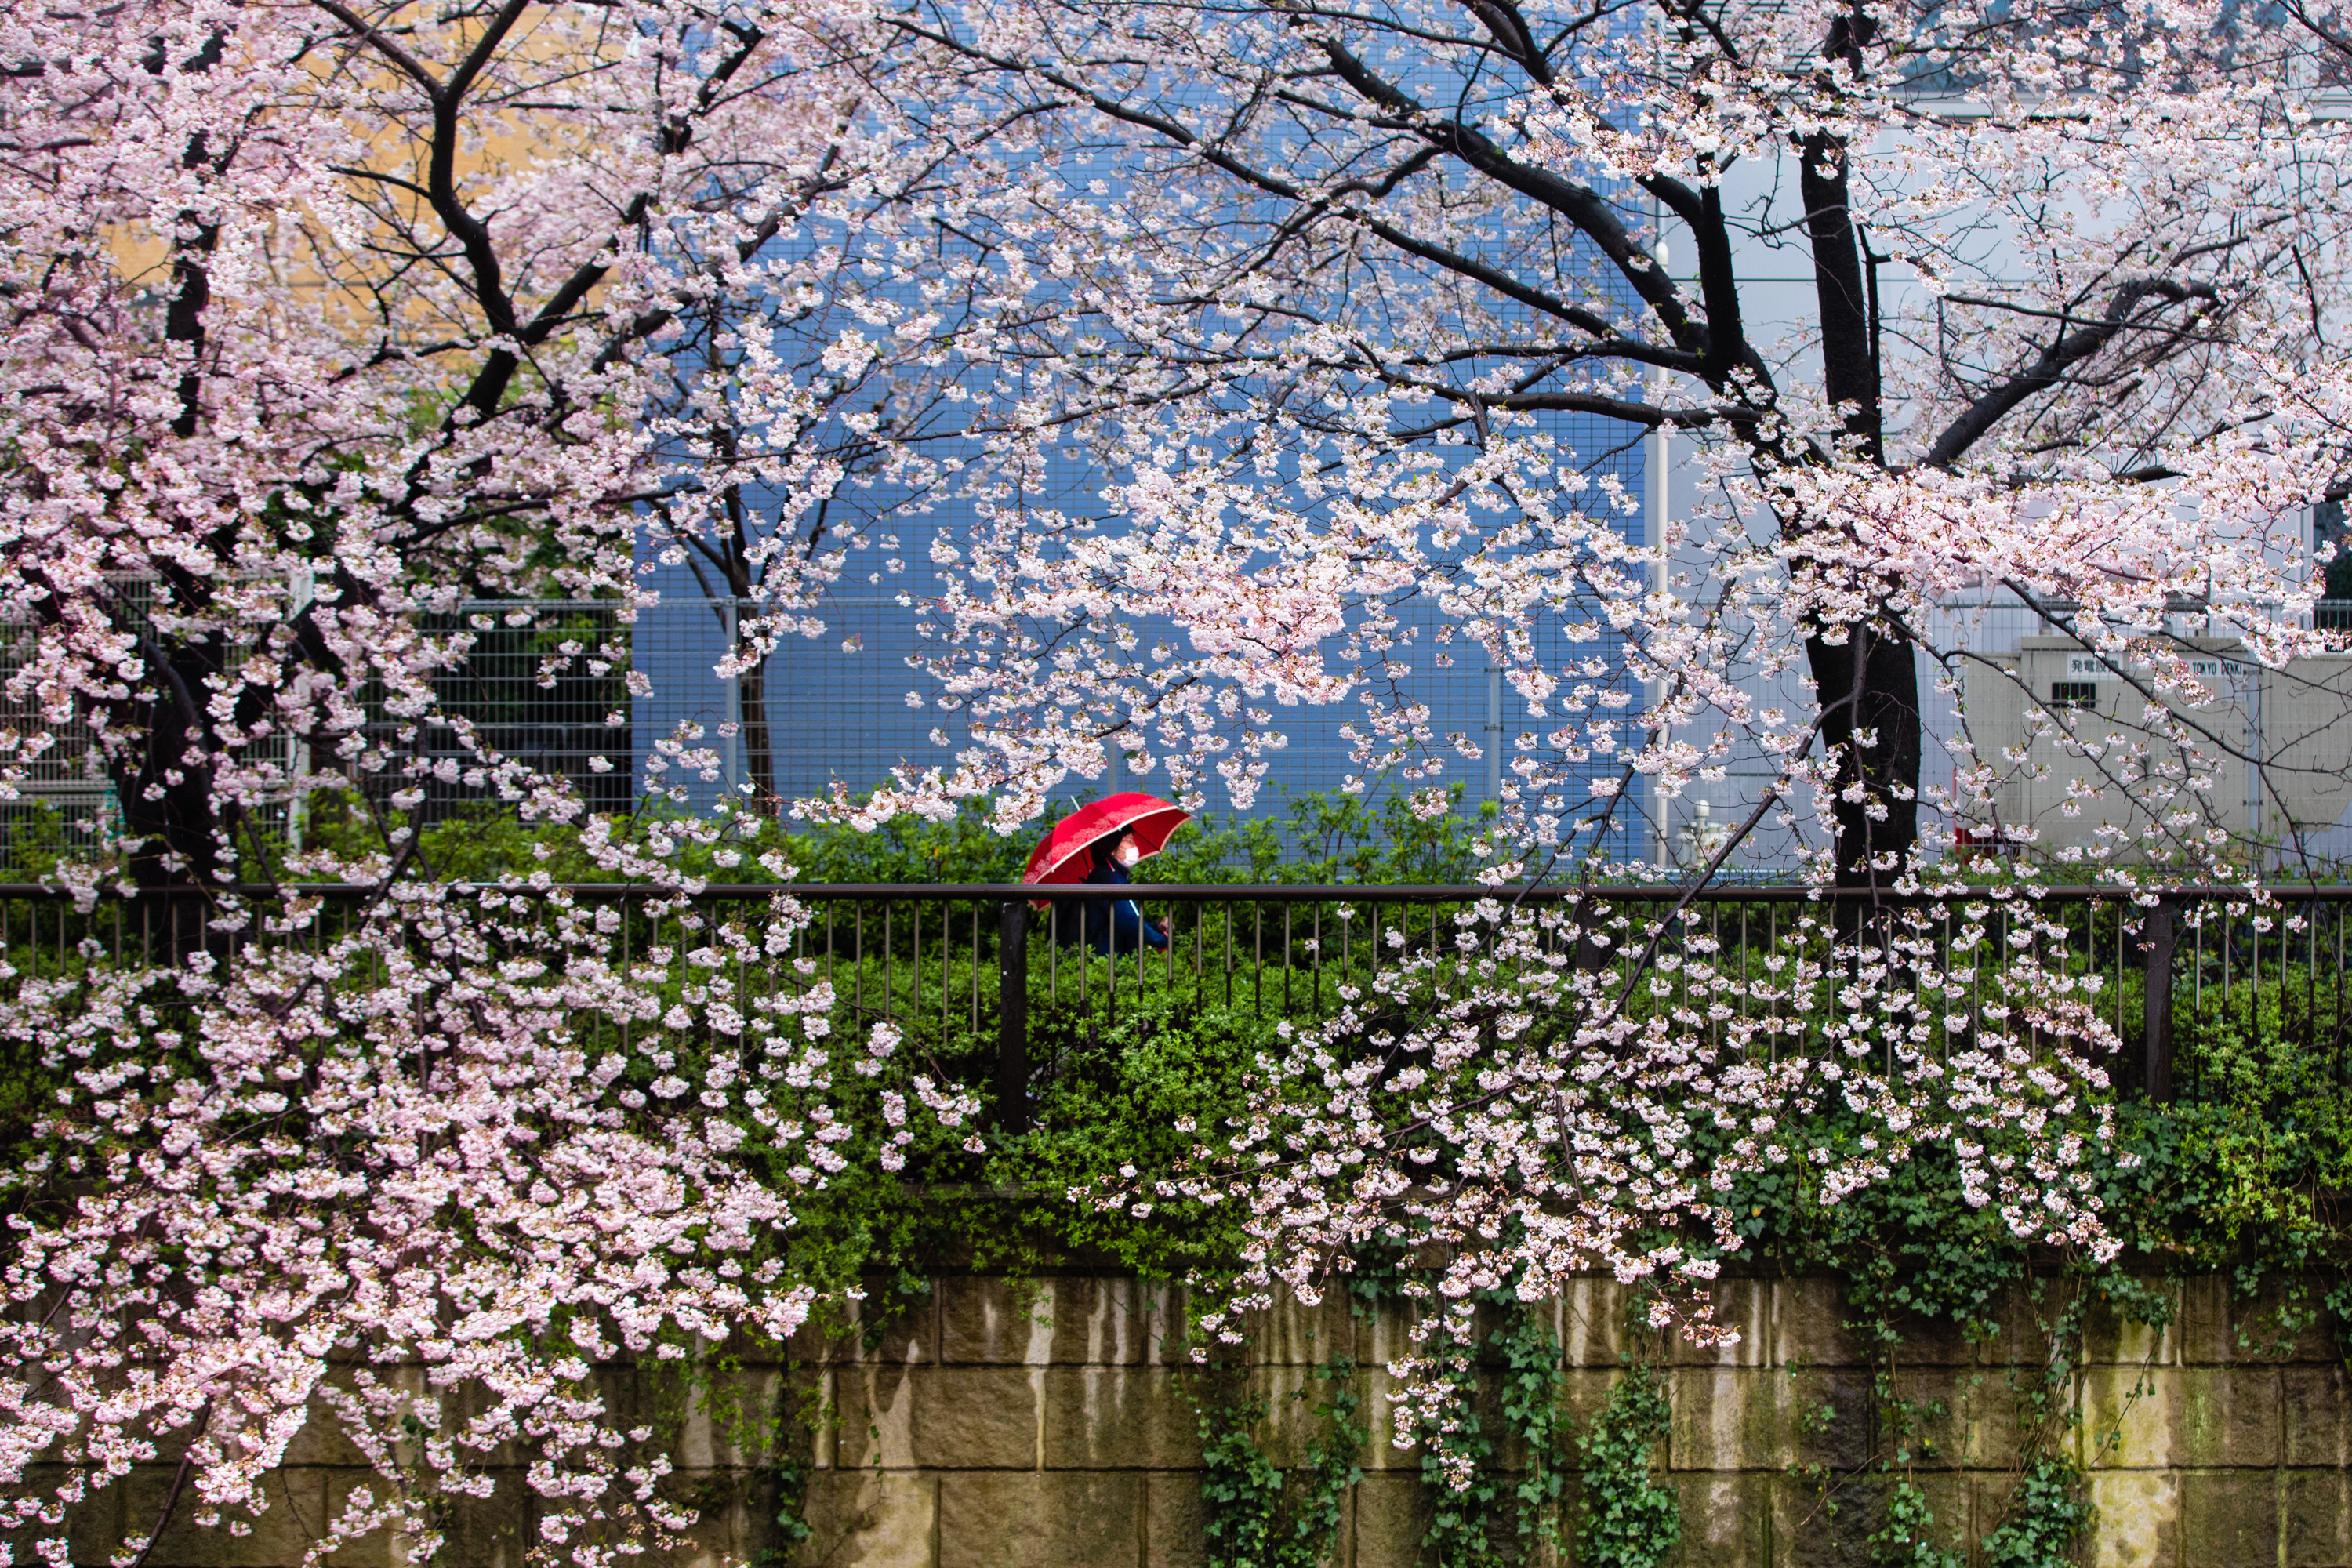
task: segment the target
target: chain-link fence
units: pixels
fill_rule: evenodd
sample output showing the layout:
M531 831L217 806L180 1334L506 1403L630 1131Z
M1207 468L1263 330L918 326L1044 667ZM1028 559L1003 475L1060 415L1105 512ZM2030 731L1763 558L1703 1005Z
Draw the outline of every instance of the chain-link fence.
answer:
M883 783L900 765L952 767L969 735L957 711L939 706L940 685L919 663L939 649L923 633L923 617L893 597L849 595L829 599L815 614L823 634L785 641L759 669L730 680L714 675L739 616L751 614L727 602L668 597L639 614L632 633L635 667L651 683L634 708L633 749L640 760L691 723L718 759L713 780L690 771L680 781L699 802L741 787L791 800L827 795L837 785L855 795ZM1396 653L1393 674L1367 684L1372 700L1423 707L1431 742L1422 754L1442 765L1425 783L1459 785L1470 809L1495 798L1510 776L1507 737L1545 724L1472 644L1437 645L1434 609L1408 604L1398 614L1414 638ZM1284 742L1269 754L1266 803L1277 805L1281 792L1331 789L1367 771L1362 752L1347 731L1369 729L1360 700L1316 709L1285 708L1274 715ZM1622 676L1614 638L1559 623L1537 633L1537 651L1549 667L1597 658ZM1121 760L1104 777L1071 789L1165 788L1162 768L1139 776ZM1139 618L1131 626L1146 658L1154 644L1187 645L1182 628ZM1638 825L1618 825L1618 847L1636 840ZM1211 803L1222 806L1223 789L1211 781Z
M939 646L925 637L925 616L895 594L837 595L814 612L822 634L788 638L761 666L730 679L716 672L750 608L727 600L669 595L631 616L613 602L475 600L427 619L427 632L471 637L467 658L435 681L443 715L402 741L403 721L373 718L371 737L425 761L420 822L498 807L467 774L476 757L446 718L461 719L487 749L572 781L593 812L626 811L640 794L649 760L686 725L698 725L709 757L664 775L705 806L727 791L791 800L874 788L899 766L951 766L969 736L959 712L938 704L939 684L920 665ZM1512 737L1546 725L1470 644L1439 645L1435 609L1407 602L1393 679L1367 683L1377 700L1421 704L1442 784L1458 784L1474 812L1511 782ZM2221 788L2246 795L2231 830L2325 859L2352 856L2334 795L2294 809L2294 779L2352 772L2352 733L2309 730L2285 687L2312 684L2291 670L2228 694L2248 750L2282 754L2273 773L2245 763ZM16 800L0 804L0 837L13 863L98 845L118 815L83 722L47 725L27 694L0 701L0 725L54 735ZM1964 702L1979 752L2006 740L1988 727L1996 661L2016 666L2007 685L2053 701L2063 696L2040 665L2065 658L2049 627L2021 606L1950 606L1927 629L1934 642L1985 655L1983 688L1940 691L1924 668L1929 773L1958 773ZM1349 731L1367 728L1359 703L1278 711L1286 743L1270 753L1264 805L1279 810L1283 792L1335 788L1365 767ZM1645 797L1628 803L1601 847L1614 856L1666 854L1734 821L1754 781L1734 774L1668 804L1653 823ZM1619 645L1563 620L1538 628L1536 652L1549 668L1598 658L1626 686ZM0 680L29 667L39 633L23 622L0 626ZM1164 771L1139 775L1118 763L1100 780L1071 782L1072 791L1166 787ZM1766 877L1779 862L1763 840L1727 869ZM1186 644L1181 627L1137 622L1139 645ZM2022 796L2003 808L2017 821L2058 820ZM369 784L384 791L420 781L412 773L382 773ZM2352 603L2321 607L2322 625L2352 618ZM281 760L299 773L323 765L295 750Z
M920 615L894 597L842 595L821 606L822 636L791 637L759 667L731 678L716 673L751 607L732 601L667 596L630 616L614 602L483 599L425 618L428 634L470 637L467 658L434 681L439 711L419 723L384 714L381 692L367 692L369 741L423 762L422 773L396 768L358 781L376 794L420 784L425 796L411 814L423 825L487 805L484 790L467 776L479 758L450 720L459 720L484 750L573 782L593 812L625 811L642 787L648 760L691 725L717 765L667 770L699 805L737 791L789 800L875 788L901 765L951 767L969 733L956 713L937 705L938 683L918 665L929 651ZM1372 693L1378 700L1425 707L1438 784L1459 784L1471 808L1494 798L1507 777L1506 737L1539 721L1475 648L1435 647L1436 616L1407 605L1401 616L1415 636ZM51 726L55 742L34 765L18 798L0 808L0 829L13 847L93 847L120 816L86 724ZM1269 805L1289 791L1335 788L1365 767L1346 730L1367 728L1360 703L1282 712L1285 744L1271 754ZM29 665L39 632L25 623L0 629L0 679ZM1607 639L1576 640L1563 625L1538 638L1548 662L1610 655ZM1117 761L1103 779L1072 782L1073 790L1155 787L1165 775L1140 776ZM0 704L0 721L29 734L43 727L33 700L20 694ZM298 773L326 772L331 762L278 742L271 758ZM1180 627L1141 623L1136 628L1144 644L1184 641Z

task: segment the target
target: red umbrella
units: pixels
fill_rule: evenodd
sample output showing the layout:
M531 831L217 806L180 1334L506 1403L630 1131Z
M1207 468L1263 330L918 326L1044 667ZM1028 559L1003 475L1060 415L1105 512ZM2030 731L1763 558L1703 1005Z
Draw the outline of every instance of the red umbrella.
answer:
M1131 829L1139 852L1148 858L1160 852L1174 829L1191 819L1191 814L1162 799L1139 792L1116 794L1081 807L1064 819L1033 849L1021 880L1026 883L1080 883L1092 868L1091 858L1082 852L1093 842L1121 828Z

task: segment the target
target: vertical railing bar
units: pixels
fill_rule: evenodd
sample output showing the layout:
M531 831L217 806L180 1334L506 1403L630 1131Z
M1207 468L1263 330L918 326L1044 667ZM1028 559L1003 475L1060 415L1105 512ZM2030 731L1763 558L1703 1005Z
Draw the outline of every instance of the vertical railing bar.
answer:
M1253 971L1254 1016L1263 1018L1263 903L1253 899Z
M1233 908L1231 899L1223 903L1224 925L1224 944L1223 962L1224 982L1224 1004L1229 1010L1233 1005Z
M1291 950L1293 906L1286 902L1284 906L1284 955L1283 1005L1285 1016L1289 1016L1292 1001L1291 983L1292 953Z
M1709 905L1709 921L1712 950L1709 955L1716 987L1720 985L1722 973L1721 931L1721 903L1716 900ZM1709 1036L1712 1050L1721 1050L1722 1026L1720 1021L1714 1018L1714 1005L1710 1000L1707 1010L1709 1016Z
M2115 962L2113 974L2116 1016L2115 1027L2119 1040L2123 1033L2125 1018L2124 981L2126 971L2126 926L2127 922L2127 905L2118 904L2116 908Z
M981 931L981 903L976 899L973 902L971 917L971 1026L976 1037L979 1031L980 1013L982 936Z
M2198 980L2198 990L2201 1001L2202 960L2201 948L2205 919L2200 903L2200 918L2198 931L2199 959ZM2201 1091L2203 1075L2202 1071L2204 1053L2200 1052L2197 1065L2196 1088Z
M2086 979L2099 977L2103 963L2100 942L2097 932L2097 921L2104 911L2104 901L2095 892L2083 898L2084 922L2084 975ZM2091 1016L2095 1018L2099 1010L2095 998L2097 993L2092 991L2093 1001L2088 1010Z
M2166 1103L2172 1100L2174 1040L2172 999L2178 929L2175 906L2161 900L2143 919L2144 973L2143 1025L2144 1032L2143 1090L2150 1102Z
M1892 949L1895 944L1896 912L1886 912L1877 921L1882 947L1882 969L1890 979L1880 983L1880 1011L1882 1018L1887 1018L1885 1068L1886 1082L1891 1086L1895 1082L1897 1074L1896 1038L1899 1031L1891 1026L1893 1018L1886 1011L1885 994L1895 969Z
M1195 948L1195 1007L1204 1005L1205 994L1203 956L1205 934L1205 905L1192 905L1194 913Z
M1687 952L1686 940L1687 925L1679 914L1669 914L1670 926L1661 942L1659 952L1662 959L1670 954L1680 960L1675 968L1667 1005L1670 1010L1687 1010Z
M1942 984L1948 984L1955 958L1952 948L1952 912L1950 901L1947 900L1942 902L1943 937L1937 968L1939 978L1938 1011L1943 1020L1942 1031L1944 1047L1941 1060L1948 1066L1950 1058L1951 1032L1948 1021L1951 1015L1948 996L1941 991Z
M1822 1016L1833 1030L1837 1026L1837 979L1840 973L1844 973L1844 960L1837 954L1837 931L1844 921L1841 916L1845 905L1830 905L1830 962L1822 964L1822 980L1827 980L1830 986L1830 1001L1822 1011Z
M1981 1018L1981 985L1985 956L1986 933L1981 928L1970 955L1970 1014L1973 1029L1975 1020Z
M1017 898L1002 904L999 913L998 1061L997 1065L998 1114L1001 1126L1010 1135L1028 1130L1027 1008L1028 907Z
M2254 1031L2258 1026L2262 968L2263 962L2262 933L2258 923L2263 918L2261 908L2258 904L2249 910L2249 962L2243 977L2249 998L2248 1024L2250 1039L2255 1038Z
M2306 999L2307 1023L2315 1047L2317 1037L2316 985L2316 932L2320 906L2315 902L2310 905L2306 943Z

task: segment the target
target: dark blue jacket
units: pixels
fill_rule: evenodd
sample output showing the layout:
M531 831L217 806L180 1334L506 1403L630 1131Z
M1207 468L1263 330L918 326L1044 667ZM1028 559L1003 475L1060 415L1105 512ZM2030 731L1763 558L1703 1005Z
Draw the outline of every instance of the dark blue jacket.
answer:
M1119 953L1136 952L1142 944L1163 949L1169 944L1167 935L1143 921L1139 905L1133 899L1107 900L1091 900L1085 904L1084 940L1096 953L1111 954L1114 939ZM1097 856L1093 868L1084 880L1089 884L1129 885L1133 881L1127 868L1107 855Z

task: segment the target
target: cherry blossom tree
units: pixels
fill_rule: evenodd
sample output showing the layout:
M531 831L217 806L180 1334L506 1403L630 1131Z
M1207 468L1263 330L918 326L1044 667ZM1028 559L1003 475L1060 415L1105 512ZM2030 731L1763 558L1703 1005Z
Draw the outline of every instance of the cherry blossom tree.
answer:
M160 1513L133 1522L119 1560L139 1560L174 1522L247 1533L273 1504L268 1478L306 1427L337 1430L375 1472L310 1529L314 1557L381 1531L429 1557L466 1498L519 1511L536 1494L541 1550L592 1563L677 1543L694 1516L662 1495L667 1447L612 1396L614 1361L657 1366L744 1329L788 1339L820 1296L789 1255L793 1206L856 1158L873 1162L872 1133L837 1118L834 1075L887 1058L889 1041L829 1038L830 992L818 981L778 988L747 1019L724 1000L690 1007L662 990L670 953L624 966L611 950L618 913L529 891L467 896L411 883L395 901L352 912L302 900L248 921L249 941L230 961L20 978L0 1024L12 1046L41 1048L64 1086L33 1127L30 1159L9 1177L14 1233L3 1279L17 1307L0 1342L0 1468L10 1534L57 1562L73 1510L147 1463L173 1467ZM782 904L754 921L703 929L683 959L697 974L741 961L779 967L805 914ZM529 1469L499 1488L496 1468L519 1451ZM780 1159L743 1149L754 1131Z
M435 694L470 639L424 628L471 595L555 594L639 605L640 531L705 552L776 614L744 640L777 636L839 567L843 545L804 521L873 456L870 385L891 357L791 337L862 294L840 282L842 226L920 186L940 153L873 100L871 14L825 4L137 4L13 7L0 22L0 289L9 328L0 349L0 605L36 649L10 689L42 722L0 738L17 770L80 724L122 805L117 852L65 875L82 900L130 895L152 946L99 944L11 975L0 1035L46 1087L9 1178L8 1327L0 1352L0 1477L10 1538L59 1563L75 1507L145 1463L171 1468L164 1501L115 1558L135 1564L174 1521L247 1531L270 1501L264 1481L308 1423L336 1426L377 1471L324 1525L316 1552L384 1530L429 1557L452 1504L495 1491L494 1458L522 1452L545 1551L591 1564L676 1543L691 1517L662 1498L662 1445L608 1402L606 1363L687 1356L739 1331L788 1337L828 1289L793 1257L795 1205L846 1170L890 1169L919 1126L969 1121L970 1097L927 1083L877 1087L894 1037L835 1026L830 991L786 955L806 915L786 900L721 928L684 910L579 907L559 893L451 889L388 814L373 846L277 854L261 823L318 782L357 783L369 810L414 806L431 768L540 824L571 824L608 874L692 890L664 853L719 827L689 821L642 841L585 815L576 791L486 745ZM723 965L774 979L754 1005L708 982ZM470 743L463 764L424 755L434 725ZM672 942L628 953L623 931L647 921ZM299 887L323 879L365 895L325 905Z
M1108 744L1189 791L1220 776L1245 801L1296 704L1365 703L1359 762L1435 773L1448 746L1389 678L1469 646L1504 669L1539 722L1511 737L1507 878L1635 811L1637 780L1666 801L1734 759L1778 772L1759 809L1817 820L1829 878L1845 887L1892 884L2015 763L1962 755L1958 791L1937 790L1923 760L1923 680L1955 682L1974 651L1931 637L1934 605L1958 590L2004 595L2084 644L2158 708L2191 706L2179 616L2276 665L2313 649L2303 510L2341 482L2337 129L2310 107L2335 58L2325 20L2054 7L1675 5L1576 11L1445 5L975 3L923 6L891 25L959 69L967 93L1019 121L1043 192L992 254L1049 277L1065 310L994 351L1021 378L995 473L1038 472L1055 447L1079 447L1110 481L1099 502L1055 511L997 490L939 609L961 645L937 666L978 737L963 761L865 813L994 791L1007 816L1026 815L1065 769L1093 774ZM1632 546L1594 450L1569 451L1543 421L1567 413L1675 435L1701 493ZM2211 767L2232 743L2177 712L2155 726ZM2156 834L2175 858L2206 843L2202 821ZM1588 647L1565 664L1534 651L1547 628ZM1145 648L1131 628L1158 621L1192 646Z
M142 886L276 876L255 854L255 815L287 801L297 743L344 776L414 791L415 727L436 721L430 680L465 645L418 631L415 612L482 594L633 597L639 527L708 556L732 594L781 605L775 626L754 615L744 643L768 646L838 567L848 529L822 516L845 475L875 459L872 382L933 345L907 332L895 357L808 336L873 291L844 259L842 232L921 187L939 153L889 113L890 81L841 69L868 49L857 7L669 5L354 7L322 4L22 8L6 22L7 370L5 599L38 626L37 662L17 682L51 727L86 722L123 804L131 876ZM479 745L466 783L512 800L534 786ZM362 730L362 691L407 725L390 737Z
M1110 752L1194 800L1218 784L1244 805L1297 728L1346 703L1359 765L1423 786L1482 743L1437 733L1403 678L1472 650L1503 670L1533 717L1507 748L1490 905L1426 934L1361 917L1397 967L1267 1059L1247 1114L1203 1134L1191 1164L1081 1194L1129 1213L1181 1201L1246 1205L1251 1244L1222 1287L1237 1307L1322 1289L1371 1258L1435 1258L1414 1279L1440 1303L1407 1374L1442 1368L1480 1289L1541 1298L1596 1267L1656 1289L1657 1321L1710 1335L1706 1283L1738 1240L1721 1199L1748 1173L1787 1165L1834 1205L1930 1144L2019 1239L2112 1258L2091 1174L2107 1152L2112 1030L2042 913L1966 886L1951 848L2009 779L2037 769L2117 821L2075 863L2143 891L2258 869L2211 808L2223 767L2264 759L2215 711L2192 632L2278 672L2336 645L2312 626L2306 509L2346 484L2343 122L2316 112L2338 68L2329 17L2171 6L1296 5L940 0L889 23L1019 130L1040 196L989 239L993 266L1051 279L1062 313L992 348L1004 376L974 529L941 550L933 671L972 737L954 764L809 808L861 824L985 797L1008 828ZM1689 883L1766 826L1804 832L1820 884L1927 907L1837 898L1760 972L1694 934L1679 908L1614 901L1597 848L1630 815L1738 764L1766 774ZM1959 744L1948 789L1927 768L1923 711L1987 655L1937 630L1938 606L1961 593L2006 595L2127 689L2125 718L2084 717L2024 690L2033 745ZM1570 413L1672 436L1700 483L1637 542L1605 450L1571 449L1546 419ZM1073 449L1102 478L1100 495L1049 503L1024 481ZM1531 879L1586 884L1556 912L1513 891ZM1444 1428L1443 1412L1405 1408L1400 1434ZM1794 1032L1761 1038L1757 1006Z

